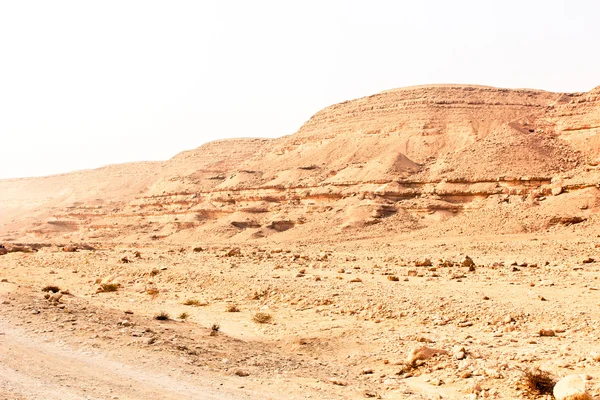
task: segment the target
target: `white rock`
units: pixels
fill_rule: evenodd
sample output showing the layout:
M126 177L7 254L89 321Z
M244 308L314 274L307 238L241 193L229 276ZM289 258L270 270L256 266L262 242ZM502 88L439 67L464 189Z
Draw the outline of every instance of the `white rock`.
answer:
M580 375L568 375L560 380L554 387L553 391L554 397L558 400L591 400L592 398L586 391L586 384L584 379L582 379Z
M407 364L412 365L417 361L422 360L426 360L436 355L440 355L449 353L446 350L426 347L427 346L422 346L424 347L414 348L408 356L407 359Z

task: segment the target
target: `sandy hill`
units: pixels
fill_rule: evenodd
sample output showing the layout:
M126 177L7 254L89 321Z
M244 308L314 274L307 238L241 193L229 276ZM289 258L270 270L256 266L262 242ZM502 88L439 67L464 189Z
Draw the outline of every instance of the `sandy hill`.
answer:
M410 232L427 235L505 233L554 229L592 229L597 226L600 170L600 87L586 93L556 93L527 89L510 89L464 85L434 85L397 89L333 105L318 112L293 135L275 139L241 139L212 142L163 162L125 164L55 176L0 181L0 240L25 242L46 241L99 241L103 240L193 242L212 240L245 241L306 239L315 240L367 236L392 236Z

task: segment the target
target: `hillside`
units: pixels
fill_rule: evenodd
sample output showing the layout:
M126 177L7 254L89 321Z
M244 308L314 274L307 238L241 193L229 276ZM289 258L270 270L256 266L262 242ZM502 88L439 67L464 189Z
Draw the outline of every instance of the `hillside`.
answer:
M578 224L582 229L597 226L600 172L600 87L586 93L553 93L537 90L461 85L433 85L392 90L330 106L318 112L293 135L275 139L241 139L212 142L163 162L125 164L55 176L0 181L0 240L25 242L46 241L101 241L105 240L187 242L202 240L226 241L319 239L342 239L348 235L358 236L399 235L426 230L428 235L533 232Z

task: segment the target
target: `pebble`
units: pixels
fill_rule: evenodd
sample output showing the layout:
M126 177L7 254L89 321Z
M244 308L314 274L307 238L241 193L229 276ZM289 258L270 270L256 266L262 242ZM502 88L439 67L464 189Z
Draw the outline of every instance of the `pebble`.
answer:
M329 382L335 385L342 386L347 386L348 384L348 382L342 379L333 377L329 379Z

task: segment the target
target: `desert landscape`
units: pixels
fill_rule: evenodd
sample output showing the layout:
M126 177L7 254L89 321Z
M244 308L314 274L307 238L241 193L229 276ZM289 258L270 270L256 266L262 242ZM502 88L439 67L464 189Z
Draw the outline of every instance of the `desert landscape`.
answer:
M600 399L600 86L586 93L556 93L530 89L508 89L470 85L433 85L396 89L333 105L318 112L294 134L276 139L235 139L212 142L163 162L131 163L44 177L0 180L0 399L526 399Z

